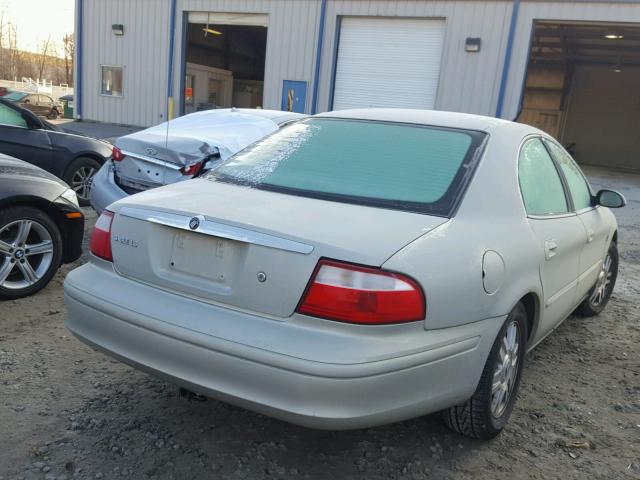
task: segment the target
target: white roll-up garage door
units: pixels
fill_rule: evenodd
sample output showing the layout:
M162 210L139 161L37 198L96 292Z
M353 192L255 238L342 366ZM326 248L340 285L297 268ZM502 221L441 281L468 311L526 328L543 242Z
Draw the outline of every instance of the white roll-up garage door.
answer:
M376 107L434 108L439 77L445 29L445 19L406 19L345 17L341 21L333 100L333 109Z

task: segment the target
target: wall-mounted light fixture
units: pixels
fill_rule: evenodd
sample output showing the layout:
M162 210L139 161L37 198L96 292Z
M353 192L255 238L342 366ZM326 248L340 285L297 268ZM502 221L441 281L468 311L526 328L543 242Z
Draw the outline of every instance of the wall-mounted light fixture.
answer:
M481 39L476 37L477 38L468 37L465 41L465 51L474 53L480 51L481 43Z
M605 35L604 34L604 38L612 40L617 40L624 39L624 35L616 33L609 33Z
M122 24L113 24L112 27L113 34L117 36L123 36L124 34L124 25Z

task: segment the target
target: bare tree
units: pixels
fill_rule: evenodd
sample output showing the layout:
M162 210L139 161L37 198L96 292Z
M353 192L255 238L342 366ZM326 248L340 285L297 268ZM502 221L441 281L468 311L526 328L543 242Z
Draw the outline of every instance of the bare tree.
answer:
M74 33L68 33L63 36L63 48L64 58L66 83L71 86L73 82L73 63L75 47L74 40Z
M7 53L8 63L8 68L6 74L7 78L13 79L24 75L23 54L18 48L18 37L16 25L9 23L7 26L7 43L5 49Z
M51 37L49 36L46 41L42 42L39 54L38 76L39 80L44 78L44 69L47 62L47 58L49 49L50 49Z
M6 46L7 26L5 22L5 9L0 10L0 78L6 78L8 73L9 67L9 60L8 53L6 50Z

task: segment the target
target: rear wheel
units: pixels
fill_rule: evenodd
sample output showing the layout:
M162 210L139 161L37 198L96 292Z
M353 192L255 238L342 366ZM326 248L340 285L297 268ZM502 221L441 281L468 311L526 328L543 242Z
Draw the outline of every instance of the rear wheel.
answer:
M72 162L68 169L64 179L76 193L80 206L86 206L90 205L90 193L94 176L100 168L100 164L95 159L84 157L80 157Z
M617 277L618 269L618 254L616 242L611 242L609 248L601 266L596 283L590 291L586 299L577 307L576 312L583 316L596 316L602 312L609 300L613 291Z
M0 299L15 299L30 295L42 289L52 278L60 264L62 255L62 239L59 229L53 220L40 210L30 207L11 207L0 211Z
M452 429L464 435L476 438L488 440L499 434L505 426L512 412L519 386L525 356L527 333L527 315L524 305L520 302L514 308L505 321L494 343L482 373L481 379L473 396L463 404L452 407L443 412L445 423Z

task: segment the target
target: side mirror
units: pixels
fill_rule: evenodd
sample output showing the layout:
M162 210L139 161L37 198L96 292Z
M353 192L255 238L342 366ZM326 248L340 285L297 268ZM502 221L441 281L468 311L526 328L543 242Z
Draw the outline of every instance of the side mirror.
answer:
M597 205L599 205L610 208L620 208L626 206L626 201L625 197L621 194L612 190L604 189L599 191L596 195L596 201Z

